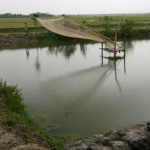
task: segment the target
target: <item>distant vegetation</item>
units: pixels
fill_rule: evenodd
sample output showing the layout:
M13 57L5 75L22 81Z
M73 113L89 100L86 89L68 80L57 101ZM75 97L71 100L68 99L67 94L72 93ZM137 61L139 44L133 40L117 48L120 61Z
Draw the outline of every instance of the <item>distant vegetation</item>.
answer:
M112 36L112 33L111 22L113 19L113 18L108 16L104 16L104 25L103 23L104 27L104 31L107 36Z
M8 13L0 14L0 18L21 18L32 17L36 15L42 17L49 17L54 16L52 14L44 13L36 12L38 13L32 13L28 15L18 14L14 14Z
M116 28L114 28L114 32L113 31L112 24L111 22L113 21L113 17L108 16L104 16L103 21L104 19L104 25L103 23L104 27L104 33L108 36L110 37L113 36L114 33L116 29L119 27L119 32L118 30L119 34L123 37L125 36L127 37L131 37L134 31L134 29L136 26L135 21L133 20L126 19L122 21L122 18L120 18L120 22L118 18L118 26L116 23Z
M132 35L134 31L135 23L133 20L129 20L127 19L121 24L120 33L123 37L124 36L128 37L132 36Z
M133 15L129 14L131 15L120 15L112 16L114 15L107 16L109 15L104 16L100 15L102 16L95 15L97 16L88 15L90 16L71 16L80 22L85 24L95 29L96 31L101 32L110 37L114 37L117 26L120 24L120 28L118 33L120 37L124 37L126 33L126 37L132 37L130 36L139 37L150 37L150 14L143 14ZM121 25L120 23L121 21Z

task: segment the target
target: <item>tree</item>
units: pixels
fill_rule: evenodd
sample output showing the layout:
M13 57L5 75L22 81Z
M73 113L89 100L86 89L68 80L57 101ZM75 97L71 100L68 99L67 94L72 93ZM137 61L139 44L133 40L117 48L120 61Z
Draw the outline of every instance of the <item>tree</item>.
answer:
M104 22L103 26L104 24L104 29L105 33L107 36L111 36L112 35L112 31L111 26L112 17L106 16L104 16Z
M39 17L39 14L35 13L31 14L34 15L32 16L36 18Z
M132 36L134 27L135 26L135 22L132 20L130 20L126 19L121 25L120 31L122 36L127 36L128 37Z

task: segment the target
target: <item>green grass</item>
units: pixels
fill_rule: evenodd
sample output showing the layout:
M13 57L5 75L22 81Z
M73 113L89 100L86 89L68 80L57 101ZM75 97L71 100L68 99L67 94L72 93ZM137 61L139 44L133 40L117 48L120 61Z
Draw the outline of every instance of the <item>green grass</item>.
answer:
M25 22L27 23L28 27L41 27L41 25L30 18L0 18L0 28L24 28L25 26ZM150 25L150 16L146 15L144 16L111 16L112 19L111 24L113 26L117 25L119 23L120 19L123 21L126 19L130 20L134 20L136 25L139 26L144 26L142 25L149 27ZM101 27L104 23L104 17L102 16L73 16L71 17L78 21L82 23L84 23L91 26L97 26Z
M27 23L28 27L39 27L40 25L38 22L36 25L35 21L30 18L0 18L0 28L21 28L25 27L25 21Z
M145 29L150 29L150 16L146 15L147 16L109 16L113 19L110 22L111 27L113 28L117 26L119 23L121 19L122 21L122 22L126 20L126 19L130 20L134 20L135 24L135 28L141 29L145 28L143 29L147 28ZM80 16L74 16L76 17L72 17L82 23L86 23L85 24L95 28L95 29L102 30L103 30L103 27L105 23L104 18L104 16L82 16L84 17Z
M48 136L46 132L42 129L29 117L27 113L24 105L23 102L21 95L21 91L19 90L18 90L17 86L8 86L6 82L0 81L0 95L1 93L4 97L4 103L6 107L6 113L8 117L6 119L6 124L10 126L12 126L15 124L21 124L26 125L28 130L24 133L22 134L26 134L26 136L28 139L29 140L32 135L37 135L35 136L39 137L49 145L54 146L55 146L56 149L60 149L63 147L64 141L65 140L56 137L52 137Z
M37 22L30 18L0 18L0 33L24 33L26 32L25 27L25 22L26 22L28 27L28 31L31 33L47 33L48 31ZM126 19L130 20L134 20L134 29L137 34L138 32L138 30L141 35L145 33L150 31L150 17L149 15L141 16L136 15L132 16L111 16L110 27L111 28L113 32L112 35L114 35L114 32L120 21L121 20L122 24ZM70 16L74 19L93 28L99 32L101 32L105 33L105 27L104 29L105 23L104 16L80 16L76 15L78 16Z

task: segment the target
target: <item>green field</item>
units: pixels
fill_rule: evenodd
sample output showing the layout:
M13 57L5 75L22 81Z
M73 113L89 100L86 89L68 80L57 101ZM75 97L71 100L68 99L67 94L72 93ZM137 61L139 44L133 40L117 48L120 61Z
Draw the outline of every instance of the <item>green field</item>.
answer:
M0 33L14 32L25 32L25 21L27 24L28 28L30 28L30 32L39 32L43 33L48 31L42 27L39 23L35 21L30 18L0 18ZM149 15L141 16L135 15L133 16L110 16L111 20L110 22L110 26L112 29L113 30L116 28L120 21L120 19L122 23L123 22L127 19L129 20L133 20L135 24L134 28L137 30L141 30L150 31L150 17ZM96 30L99 31L104 31L105 21L104 16L70 16L74 19L82 23L92 27Z
M138 29L149 29L150 31L150 16L146 15L147 16L110 16L111 20L110 22L110 26L113 28L116 28L120 21L123 23L126 19L131 20L133 20L135 24L135 28ZM86 23L85 24L90 26L94 28L99 31L102 31L104 27L105 23L104 16L86 16L80 17L82 16L78 16L74 17L74 18L82 23Z
M0 18L0 28L18 28L25 27L25 21L29 27L32 27L39 26L39 24L37 25L35 24L35 20L34 22L31 18Z

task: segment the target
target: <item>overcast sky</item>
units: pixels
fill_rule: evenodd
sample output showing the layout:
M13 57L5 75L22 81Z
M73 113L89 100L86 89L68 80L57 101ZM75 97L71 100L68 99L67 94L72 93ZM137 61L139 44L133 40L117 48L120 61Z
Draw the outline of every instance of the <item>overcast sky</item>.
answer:
M21 13L26 14L36 12L47 12L53 14L101 14L120 13L146 13L150 12L150 0L0 0L0 14L8 12L15 13Z

